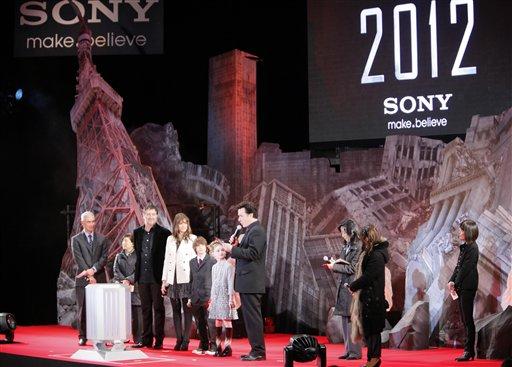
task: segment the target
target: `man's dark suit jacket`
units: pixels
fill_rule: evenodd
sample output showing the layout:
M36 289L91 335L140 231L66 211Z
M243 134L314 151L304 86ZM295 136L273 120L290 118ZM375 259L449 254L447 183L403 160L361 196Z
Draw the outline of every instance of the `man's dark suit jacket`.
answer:
M235 282L234 289L240 293L265 293L265 287L266 271L265 267L267 240L265 231L258 220L247 227L244 235L239 245L232 248L231 257L236 259Z
M192 305L201 305L206 303L210 299L212 280L212 268L216 261L216 260L207 254L200 266L197 257L190 260L190 271L191 293L190 297Z
M72 237L71 242L72 250L74 259L77 266L77 275L83 271L94 267L97 270L94 276L98 283L103 283L107 282L106 274L104 267L106 263L108 250L110 246L110 242L107 238L100 234L95 232L93 235L93 242L91 247L88 243L85 233L83 231ZM89 284L85 276L80 278L76 278L75 281L77 287L84 287Z
M163 265L165 257L165 251L167 238L171 235L171 231L155 223L154 230L152 252L152 266L154 279L157 284L161 283L163 269ZM135 268L135 281L138 282L140 274L140 266L142 262L141 258L143 237L145 231L144 226L134 229L134 245L137 256L137 264Z

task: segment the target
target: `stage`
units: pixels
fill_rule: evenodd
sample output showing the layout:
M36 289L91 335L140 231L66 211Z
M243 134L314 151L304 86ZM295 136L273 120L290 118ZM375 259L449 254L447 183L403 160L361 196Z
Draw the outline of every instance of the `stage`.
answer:
M15 342L11 344L0 344L0 366L89 366L93 365L112 366L167 366L171 365L182 366L202 366L206 365L210 367L221 366L283 366L283 348L288 342L291 335L283 334L267 334L265 338L267 346L267 360L262 362L240 362L240 355L247 353L249 347L246 339L234 339L233 345L234 355L230 357L221 358L209 356L199 356L192 354L191 350L184 352L176 352L171 349L175 340L167 337L164 342L164 349L159 351L148 349L142 349L150 358L142 360L136 360L117 362L93 363L75 360L69 357L80 348L92 348L90 341L86 347L78 347L76 330L69 327L53 326L43 326L17 327L15 335ZM459 349L441 348L434 348L429 350L419 351L405 351L390 349L383 349L383 365L390 366L462 366L453 360L463 352ZM339 344L328 344L326 337L318 337L320 343L326 344L327 350L327 366L361 366L364 361L342 361L337 358L343 352L343 346ZM496 367L501 365L501 361L477 360L466 364L477 366L491 366ZM190 345L193 349L198 345L198 340L192 340ZM314 366L315 362L295 364Z

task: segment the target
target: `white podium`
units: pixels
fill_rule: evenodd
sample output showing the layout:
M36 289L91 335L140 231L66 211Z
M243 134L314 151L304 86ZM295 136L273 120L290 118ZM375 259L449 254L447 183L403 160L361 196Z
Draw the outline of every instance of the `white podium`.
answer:
M106 283L108 284L91 284L86 287L85 301L86 305L87 334L87 338L93 342L93 349L81 349L74 353L71 358L76 359L96 361L115 361L148 358L146 354L139 350L126 350L125 346L123 342L131 337L131 295L129 287L119 284ZM114 343L112 347L108 349L106 342Z

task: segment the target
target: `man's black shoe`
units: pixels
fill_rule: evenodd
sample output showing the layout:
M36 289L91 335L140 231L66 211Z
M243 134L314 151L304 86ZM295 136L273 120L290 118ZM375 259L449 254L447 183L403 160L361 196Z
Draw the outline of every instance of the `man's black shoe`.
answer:
M244 361L262 361L266 360L266 356L264 355L252 355L248 354L250 355L245 355L241 357L241 360Z
M134 348L142 348L146 347L151 348L151 345L146 344L142 343L139 343L135 344L131 347Z
M80 338L78 344L79 346L83 346L86 345L86 341L88 341L84 338Z
M159 350L163 349L163 343L156 343L153 347L153 349Z

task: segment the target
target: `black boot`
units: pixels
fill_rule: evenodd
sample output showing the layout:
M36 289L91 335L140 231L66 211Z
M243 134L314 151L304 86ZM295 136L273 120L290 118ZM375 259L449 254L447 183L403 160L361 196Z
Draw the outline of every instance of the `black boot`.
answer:
M216 351L215 356L221 356L222 354L221 340L222 336L222 327L216 327Z
M225 347L221 355L223 357L232 356L232 351L231 346L230 346L233 333L233 329L231 328L226 327L225 330Z
M475 355L470 353L471 352L466 351L459 357L455 358L456 361L460 362L474 360Z

